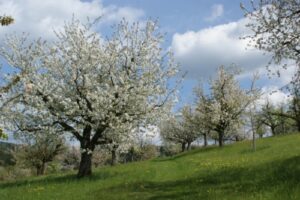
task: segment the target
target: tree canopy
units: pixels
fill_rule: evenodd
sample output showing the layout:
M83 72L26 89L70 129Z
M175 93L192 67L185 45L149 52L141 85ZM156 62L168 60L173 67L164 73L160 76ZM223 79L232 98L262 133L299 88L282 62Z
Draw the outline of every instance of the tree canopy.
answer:
M29 132L40 130L44 127L53 127L63 133L71 133L80 143L82 154L78 177L86 176L91 174L91 161L92 153L97 145L110 143L109 132L124 134L138 123L155 124L164 114L169 112L175 96L175 87L171 88L166 84L177 73L178 67L174 60L171 52L164 52L160 46L163 40L163 35L158 32L158 24L154 21L149 21L143 26L136 23L130 24L124 20L115 26L115 31L110 38L104 38L92 29L92 24L83 24L79 21L74 19L70 23L66 23L63 30L56 33L57 39L53 42L49 42L39 39L29 43L25 37L11 36L6 42L6 48L1 50L0 54L12 68L16 68L23 73L12 89L7 90L4 101L12 96L17 96L4 108L11 118L7 119L15 122L20 130Z

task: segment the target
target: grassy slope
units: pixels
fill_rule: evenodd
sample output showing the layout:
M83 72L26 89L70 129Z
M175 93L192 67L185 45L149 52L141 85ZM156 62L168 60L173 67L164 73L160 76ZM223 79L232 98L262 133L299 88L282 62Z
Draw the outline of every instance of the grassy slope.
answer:
M118 200L125 199L149 199L153 200L168 199L228 199L232 200L237 199L300 199L300 134L281 137L276 137L264 139L257 141L257 152L251 152L251 143L247 141L228 146L221 149L214 147L206 149L195 150L191 152L182 154L171 158L148 161L98 169L95 172L93 177L89 179L77 180L73 174L68 174L29 179L11 183L0 183L0 199L39 199L48 200L61 199L66 200L70 199L74 200L79 199L114 199Z

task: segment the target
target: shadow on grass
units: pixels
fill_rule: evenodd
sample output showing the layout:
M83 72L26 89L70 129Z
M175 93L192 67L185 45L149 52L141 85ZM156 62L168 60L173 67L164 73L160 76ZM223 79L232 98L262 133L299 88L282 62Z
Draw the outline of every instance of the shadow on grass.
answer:
M100 172L98 170L98 172L89 177L78 179L76 175L77 174L71 174L58 176L56 175L54 176L50 175L46 177L37 177L30 179L26 179L8 182L2 183L0 183L0 188L18 187L23 186L35 184L35 185L44 184L53 184L51 183L57 184L61 184L78 181L95 181L104 180L112 177L116 175L116 173L112 174L106 171Z
M290 199L289 195L291 195L293 191L300 189L300 156L296 156L285 160L280 160L276 162L272 162L253 167L246 168L228 168L216 171L209 174L196 174L192 177L188 177L174 181L156 182L139 182L134 182L127 185L120 185L96 191L94 196L98 196L104 193L112 197L121 192L126 194L133 199L147 199L152 200L175 199L219 199L231 197L239 199L252 195L261 195L267 192L269 192L279 199Z

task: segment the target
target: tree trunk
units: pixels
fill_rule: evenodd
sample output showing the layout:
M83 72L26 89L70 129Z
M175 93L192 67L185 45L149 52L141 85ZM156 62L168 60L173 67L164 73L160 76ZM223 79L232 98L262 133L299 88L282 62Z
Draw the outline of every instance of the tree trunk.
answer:
M237 136L235 136L235 141L238 142L239 141L239 137Z
M187 145L187 149L188 151L191 150L191 142L188 142Z
M92 173L92 154L89 152L83 152L81 155L81 159L79 169L77 176L78 178L87 177L85 176L90 176Z
M218 135L219 135L218 140L219 143L219 147L222 147L223 145L223 132L219 132Z
M182 143L182 148L181 149L183 153L185 150L186 143Z
M299 133L300 131L300 120L297 121L297 127Z
M83 151L81 154L81 159L77 176L79 178L90 176L92 175L92 152L94 151L95 147L95 140L96 142L98 138L95 138L96 134L94 136L91 140L91 135L92 127L89 125L88 125L84 128L83 133L83 137L80 141L80 146ZM94 144L93 142L94 140Z
M112 152L111 150L112 155L111 162L111 166L113 166L117 164L117 153L118 145L113 145Z
M42 164L37 166L36 168L37 172L37 176L44 175L46 167L46 163L42 163Z
M252 130L252 143L253 151L256 151L256 139L255 135L256 135L255 131Z
M205 148L208 144L207 139L207 134L203 134L204 138L204 146Z
M271 127L272 136L275 136L276 135L275 128L276 127L271 126L270 129Z

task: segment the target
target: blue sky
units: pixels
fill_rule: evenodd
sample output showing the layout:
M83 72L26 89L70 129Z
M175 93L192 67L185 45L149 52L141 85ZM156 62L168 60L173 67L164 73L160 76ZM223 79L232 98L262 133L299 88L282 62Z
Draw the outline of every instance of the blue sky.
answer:
M251 33L244 25L248 22L243 18L244 14L240 7L241 2L248 8L250 0L87 0L83 1L77 0L63 0L59 1L51 0L0 0L0 13L14 16L16 20L15 24L0 29L0 35L1 41L5 34L10 34L14 32L29 32L33 38L42 37L51 40L54 36L52 29L58 29L62 27L64 22L70 20L73 14L78 18L84 20L88 16L94 18L103 15L101 29L102 34L107 34L109 26L120 21L123 17L130 21L143 21L150 18L159 20L161 31L166 33L166 40L164 44L164 48L170 48L174 51L176 60L181 63L181 71L188 71L188 74L184 82L180 91L180 104L176 106L178 108L185 104L193 102L193 96L192 89L199 79L203 79L213 76L217 67L221 65L227 66L234 63L243 69L243 73L239 78L243 87L246 87L253 73L257 71L261 73L261 79L259 85L270 99L277 103L286 99L286 95L282 92L278 92L270 97L269 92L277 89L288 81L292 73L291 70L283 72L281 78L274 78L270 80L266 78L266 71L265 67L270 58L268 55L264 56L261 52L252 48L245 50L247 41L238 38Z
M176 32L184 33L188 30L199 30L199 29L218 24L226 23L237 20L243 17L243 13L240 8L240 2L246 3L250 1L240 0L174 0L104 0L103 4L107 6L113 4L120 6L129 6L144 10L147 17L158 18L163 29L167 30L169 34L173 34ZM214 20L210 21L204 20L211 15L212 10L211 10L214 5L222 5L224 10L224 14Z

